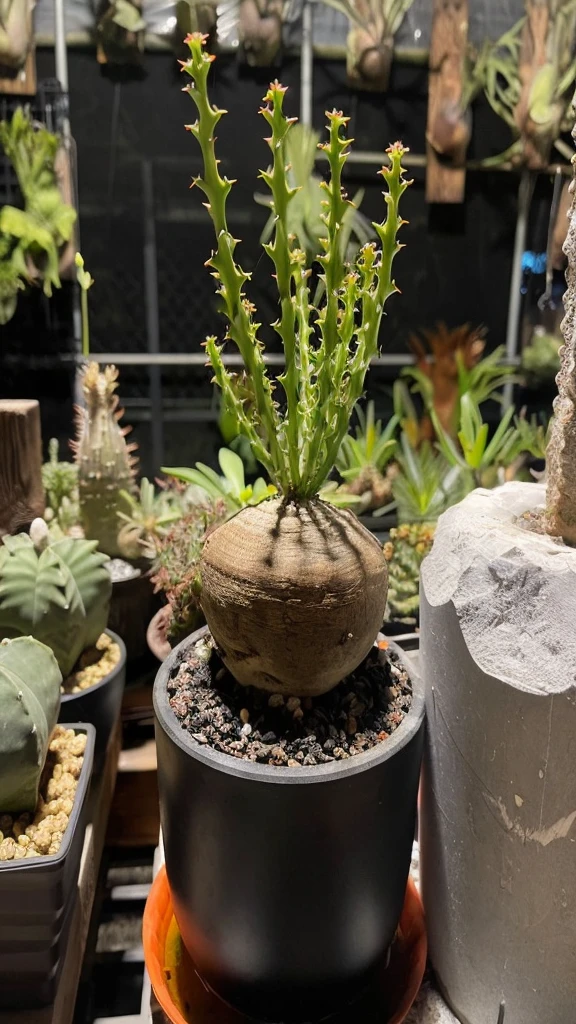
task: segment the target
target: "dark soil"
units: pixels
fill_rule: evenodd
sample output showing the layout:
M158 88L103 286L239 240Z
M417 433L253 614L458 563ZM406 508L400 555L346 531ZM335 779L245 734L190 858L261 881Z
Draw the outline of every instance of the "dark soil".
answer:
M375 646L358 669L327 694L316 698L287 698L237 684L224 665L209 636L188 649L182 661L174 669L168 683L170 705L181 724L197 742L241 759L283 767L296 767L321 764L348 758L365 751L385 740L399 725L411 706L412 690L410 678L395 653L387 649L384 642Z

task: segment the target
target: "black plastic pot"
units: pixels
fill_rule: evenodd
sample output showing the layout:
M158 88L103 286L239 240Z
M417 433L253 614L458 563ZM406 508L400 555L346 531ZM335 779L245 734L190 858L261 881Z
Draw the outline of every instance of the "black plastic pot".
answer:
M89 722L96 728L96 735L94 755L94 771L96 775L101 769L112 730L120 712L125 683L126 669L126 650L122 639L110 630L106 630L107 634L119 645L121 654L119 662L113 670L97 684L77 693L63 694L58 721L62 723L81 721Z
M87 798L92 771L95 739L94 726L82 723L70 723L70 727L87 734L84 762L76 791L72 813L58 854L15 861L0 862L0 1007L18 1009L49 1004L53 999L65 949L69 925L77 897L77 883L84 841Z
M410 713L387 741L353 759L307 768L284 769L234 759L195 741L180 725L168 704L167 683L171 673L201 630L180 644L159 669L154 688L160 805L167 870L178 924L185 944L206 982L226 1001L252 1016L275 1021L316 1019L352 1000L373 979L393 939L403 903L415 830L416 807L424 726L424 699L420 680L413 677L414 696Z
M146 635L148 624L160 606L160 596L154 593L149 569L124 579L113 580L112 593L108 623L109 628L121 636L126 647L127 661L131 663L149 657L149 652Z

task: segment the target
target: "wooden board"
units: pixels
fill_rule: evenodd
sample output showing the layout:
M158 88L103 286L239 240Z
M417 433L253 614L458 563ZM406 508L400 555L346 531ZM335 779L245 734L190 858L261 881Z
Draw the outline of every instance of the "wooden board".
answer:
M469 129L459 111L462 89L463 63L467 45L468 21L468 0L434 0L434 12L429 61L429 90L427 132L427 159L426 200L430 203L460 203L464 200L466 172L465 159L469 136Z
M64 963L55 1001L52 1006L33 1010L0 1012L0 1024L73 1024L76 998L90 922L110 806L115 785L118 759L121 747L121 726L119 721L109 743L104 768L100 777L93 786L89 799L89 811L78 881L78 894L66 947Z

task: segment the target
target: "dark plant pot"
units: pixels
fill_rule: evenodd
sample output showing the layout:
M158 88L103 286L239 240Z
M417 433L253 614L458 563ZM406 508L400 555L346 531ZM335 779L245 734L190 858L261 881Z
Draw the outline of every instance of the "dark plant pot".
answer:
M358 516L360 523L373 534L380 543L384 544L389 538L389 533L391 528L397 526L398 520L395 512L379 517L366 513Z
M77 897L77 883L84 841L86 807L94 756L95 730L91 724L71 723L70 727L87 734L84 762L76 791L72 812L58 855L0 862L0 1008L24 1008L49 1004L53 999L67 941L68 930Z
M126 650L122 639L109 629L105 632L119 645L121 654L120 659L114 670L95 685L78 693L64 694L62 697L58 721L63 724L80 720L90 722L96 728L96 736L94 758L94 770L96 774L101 770L112 730L120 713L126 673Z
M411 711L388 741L352 759L308 768L284 769L237 760L196 742L182 729L168 703L167 684L172 670L200 634L200 630L177 647L159 670L154 688L160 805L167 870L178 924L186 946L204 979L223 999L248 1014L268 1020L297 1021L317 1018L353 999L371 981L393 940L404 898L415 828L416 805L424 729L424 699L420 680L413 677L414 696Z
M156 594L148 571L132 577L113 581L112 593L108 623L109 628L121 636L125 644L128 664L149 654L146 634L148 622L160 606L160 596Z

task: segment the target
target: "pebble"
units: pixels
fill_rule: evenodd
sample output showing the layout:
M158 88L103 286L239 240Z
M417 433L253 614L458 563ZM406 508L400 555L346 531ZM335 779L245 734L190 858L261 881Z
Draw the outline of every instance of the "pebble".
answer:
M359 668L328 693L315 698L266 693L250 687L239 686L229 674L212 643L204 641L202 653L211 651L210 659L203 659L196 647L176 666L168 683L170 705L180 723L198 743L234 757L286 769L303 765L310 766L349 759L385 740L401 723L411 704L411 685L406 671L393 652L373 649Z

